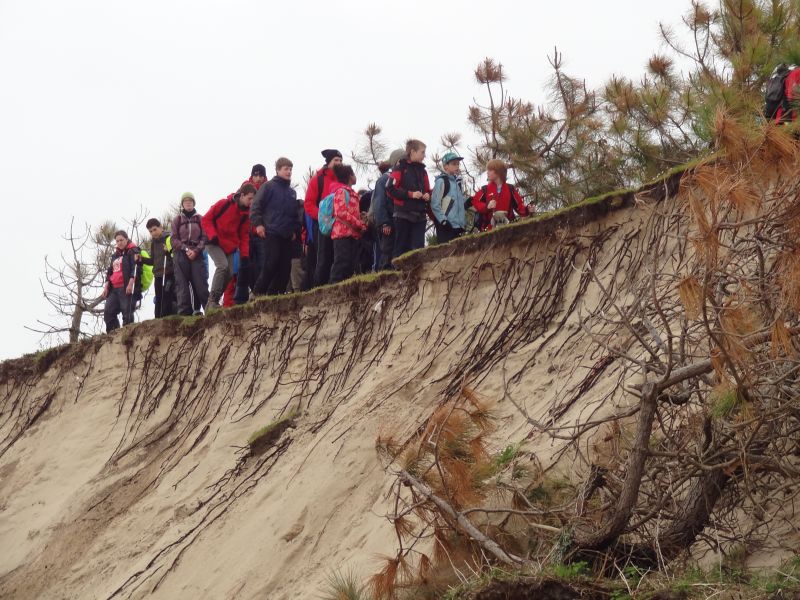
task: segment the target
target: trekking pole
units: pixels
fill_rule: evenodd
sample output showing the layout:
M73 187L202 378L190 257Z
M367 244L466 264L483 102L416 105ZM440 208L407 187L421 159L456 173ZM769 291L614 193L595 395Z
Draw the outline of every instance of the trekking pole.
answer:
M165 315L163 314L164 308L163 306L164 302L165 290L166 270L167 256L165 252L163 264L162 282L162 286L160 304L160 316L162 317Z
M135 262L133 277L134 283L134 288L131 295L128 297L129 303L129 314L130 322L133 323L134 303L135 288L136 284L136 279L138 272L138 263Z

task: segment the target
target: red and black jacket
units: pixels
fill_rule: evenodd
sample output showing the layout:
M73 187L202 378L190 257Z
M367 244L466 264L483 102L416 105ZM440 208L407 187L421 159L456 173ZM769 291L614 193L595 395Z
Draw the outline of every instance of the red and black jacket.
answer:
M498 187L496 183L492 182L482 187L471 200L473 207L482 215L481 224L481 230L491 229L491 221L494 211L501 211L505 212L509 221L513 221L517 215L522 216L527 216L529 212L516 188L510 184L504 183ZM489 209L488 205L492 200L496 201L494 209Z
M423 163L417 162L412 163L405 159L401 159L392 171L386 186L387 193L391 199L395 208L393 215L402 217L402 212L424 214L428 212L429 203L422 199L415 199L411 197L412 193L417 191L430 195L431 189L427 172Z
M319 203L324 198L331 193L333 185L337 183L336 177L332 169L323 166L310 180L306 192L304 200L304 209L306 214L310 216L314 221L318 220Z
M207 244L216 244L227 254L231 254L238 248L240 252L240 257L249 258L249 209L240 206L239 201L240 194L236 193L216 202L205 214L202 218L202 228L208 240Z

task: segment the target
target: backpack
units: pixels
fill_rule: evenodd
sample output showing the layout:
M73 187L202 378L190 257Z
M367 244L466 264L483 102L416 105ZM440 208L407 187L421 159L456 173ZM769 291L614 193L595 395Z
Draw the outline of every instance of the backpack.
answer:
M320 234L326 236L330 236L335 222L334 211L334 197L335 193L330 193L322 199L319 205L318 221ZM345 204L349 204L349 193L345 189Z
M772 120L776 118L780 108L782 115L782 121L787 116L790 110L789 102L786 94L785 83L788 76L796 67L794 65L788 66L782 62L775 69L766 84L765 89L765 99L764 114L767 119Z
M154 279L153 270L153 266L147 264L141 263L140 269L141 271L141 291L144 292L148 290ZM146 250L142 249L140 252L141 258L150 258L150 254Z
M443 213L446 219L454 205L454 198L449 197L450 185L449 176L446 174L441 174L437 176L435 181L441 179L443 182L442 205ZM436 221L435 217L432 217L434 221Z

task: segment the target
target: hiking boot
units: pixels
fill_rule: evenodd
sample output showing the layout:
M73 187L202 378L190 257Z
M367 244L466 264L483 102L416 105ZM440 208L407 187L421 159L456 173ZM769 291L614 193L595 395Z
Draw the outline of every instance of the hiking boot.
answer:
M210 311L216 311L221 309L222 308L220 304L216 301L214 300L209 300L205 308L205 311L207 315Z
M192 316L202 316L203 314L203 313L200 309L196 310L192 313Z

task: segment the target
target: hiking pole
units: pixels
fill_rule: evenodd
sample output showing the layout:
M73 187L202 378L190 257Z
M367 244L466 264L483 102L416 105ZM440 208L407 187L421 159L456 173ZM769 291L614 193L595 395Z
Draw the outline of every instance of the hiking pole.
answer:
M163 264L162 281L162 286L160 304L160 316L163 318L165 289L166 271L167 256L165 252Z
M135 289L136 283L136 279L138 272L138 264L139 263L135 262L133 275L134 287L131 294L128 299L129 301L129 313L130 323L133 323L134 301Z

